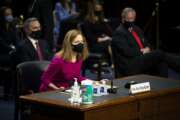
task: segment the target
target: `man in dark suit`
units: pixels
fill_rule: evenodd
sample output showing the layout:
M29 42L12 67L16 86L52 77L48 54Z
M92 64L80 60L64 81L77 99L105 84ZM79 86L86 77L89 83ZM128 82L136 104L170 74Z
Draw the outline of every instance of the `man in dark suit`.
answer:
M179 65L177 58L179 60L178 56L174 56L170 54L168 54L158 50L152 50L148 42L144 36L142 31L139 27L134 24L136 17L136 11L132 8L124 8L122 12L122 23L116 30L113 34L112 41L112 48L113 52L115 69L115 73L116 77L124 76L125 75L144 74L148 73L149 74L154 74L154 73L161 76L167 76L168 74L168 66L175 68L173 69L178 69Z
M37 18L29 18L25 21L24 25L25 39L19 44L18 49L18 58L20 62L28 61L39 60L49 60L51 58L51 54L48 46L46 42L46 41L41 39L41 27L39 22Z

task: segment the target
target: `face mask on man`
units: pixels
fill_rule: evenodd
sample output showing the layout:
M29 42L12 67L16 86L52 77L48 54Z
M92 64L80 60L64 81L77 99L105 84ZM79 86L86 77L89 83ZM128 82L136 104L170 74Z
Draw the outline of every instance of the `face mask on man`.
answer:
M128 28L134 27L134 22L126 21L125 20L124 25L127 29Z
M32 32L29 36L33 38L39 40L37 39L41 39L42 34L40 30L36 31L32 31Z
M7 15L9 16L5 16L5 20L8 22L12 22L14 19L12 15Z
M73 51L78 53L82 53L84 46L84 44L80 43L76 45L72 45Z

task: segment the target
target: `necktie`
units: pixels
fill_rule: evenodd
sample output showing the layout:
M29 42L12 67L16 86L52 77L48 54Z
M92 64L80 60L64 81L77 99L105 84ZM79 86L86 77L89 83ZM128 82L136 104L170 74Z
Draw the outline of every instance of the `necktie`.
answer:
M38 56L38 57L40 61L43 60L43 57L40 46L39 47L39 42L36 42L36 49Z
M136 42L138 45L140 49L144 48L144 47L139 37L135 31L133 29L131 32L136 41Z

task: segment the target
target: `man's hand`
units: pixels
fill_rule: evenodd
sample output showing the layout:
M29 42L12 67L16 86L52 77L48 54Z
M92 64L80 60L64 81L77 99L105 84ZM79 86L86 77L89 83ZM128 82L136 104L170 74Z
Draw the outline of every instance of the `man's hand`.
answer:
M142 48L140 51L144 54L152 52L150 51L152 50L148 47L144 47L146 48Z
M96 40L99 42L110 41L113 39L111 37L107 36L102 36L104 37L100 37Z

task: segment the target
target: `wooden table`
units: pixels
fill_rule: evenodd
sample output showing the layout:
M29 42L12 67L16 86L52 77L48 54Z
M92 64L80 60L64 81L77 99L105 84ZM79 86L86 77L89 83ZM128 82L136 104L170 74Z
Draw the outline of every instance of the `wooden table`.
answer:
M116 80L114 80L114 84L119 87L117 94L110 94L106 96L94 97L94 104L88 105L83 105L71 104L68 100L70 95L63 93L59 91L54 91L22 96L19 98L22 104L31 104L31 111L30 120L180 120L180 81L164 78L146 75L137 75L135 76L126 77ZM139 94L135 95L129 95L129 90L124 87L125 83L132 80L139 82L150 82L151 86L151 91L149 92Z

